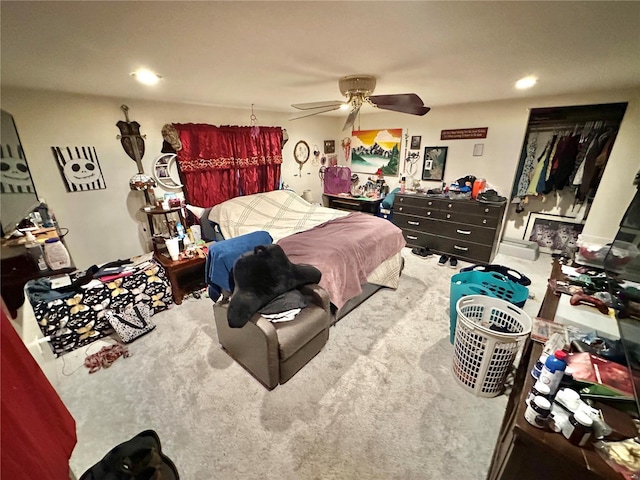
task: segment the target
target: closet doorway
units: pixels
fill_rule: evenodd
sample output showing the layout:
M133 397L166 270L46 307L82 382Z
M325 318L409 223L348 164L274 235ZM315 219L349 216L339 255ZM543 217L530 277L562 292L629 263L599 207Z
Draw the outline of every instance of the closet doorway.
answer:
M535 241L540 247L541 251L551 253L561 252L569 253L575 250L578 235L582 230L606 166L628 103L606 104L564 107L539 108L531 110L511 195L511 202L508 209L507 223L513 225L521 239ZM513 229L506 237L515 235Z

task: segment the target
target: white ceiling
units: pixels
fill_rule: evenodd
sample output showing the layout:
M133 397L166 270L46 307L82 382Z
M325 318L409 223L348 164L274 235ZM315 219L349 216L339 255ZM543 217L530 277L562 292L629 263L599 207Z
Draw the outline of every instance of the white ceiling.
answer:
M375 2L243 2L97 2L17 2L1 0L1 84L91 94L247 108L254 104L256 110L293 111L289 104L341 99L336 80L343 75L366 73L378 76L376 94L415 92L430 106L640 86L640 2L403 2L397 1ZM152 68L165 78L152 89L136 83L128 74L140 67ZM540 78L538 85L524 93L513 88L516 79L533 74Z

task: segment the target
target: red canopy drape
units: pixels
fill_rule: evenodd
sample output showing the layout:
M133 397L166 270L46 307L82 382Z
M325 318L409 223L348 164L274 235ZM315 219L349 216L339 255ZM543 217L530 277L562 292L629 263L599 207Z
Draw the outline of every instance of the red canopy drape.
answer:
M179 134L183 149L177 152L177 160L185 185L185 196L190 204L205 207L209 207L240 195L244 195L274 190L278 188L280 177L280 166L282 162L282 129L278 127L259 127L259 132L252 132L252 127L226 126L220 127L204 124L173 124Z

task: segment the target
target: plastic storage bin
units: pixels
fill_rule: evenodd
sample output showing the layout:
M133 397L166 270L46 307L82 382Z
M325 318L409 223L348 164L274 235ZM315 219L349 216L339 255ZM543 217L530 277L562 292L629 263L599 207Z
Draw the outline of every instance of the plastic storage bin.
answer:
M461 298L457 303L458 325L455 333L454 354L452 369L455 378L462 387L477 396L486 397L495 397L503 391L505 381L515 358L531 331L533 321L524 311L504 300L481 295L471 295Z
M604 238L579 234L577 243L578 249L576 253L575 261L580 264L602 268L617 270L624 268L624 266L636 258L640 253L637 247L632 243L616 240L612 242Z
M458 315L457 314L456 307L458 300L464 296L471 295L484 295L505 300L519 307L523 307L528 297L529 292L527 288L517 283L510 280L502 274L495 272L470 271L459 273L451 277L450 298L450 343L454 344L454 339Z

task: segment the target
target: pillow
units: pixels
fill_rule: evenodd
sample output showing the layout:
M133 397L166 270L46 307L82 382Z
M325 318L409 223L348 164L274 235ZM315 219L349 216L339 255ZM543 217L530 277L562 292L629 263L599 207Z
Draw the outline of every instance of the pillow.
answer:
M308 284L318 284L321 278L321 273L315 266L291 263L281 247L276 244L264 246L256 246L252 252L248 252L239 257L234 265L233 272L235 283L234 291L229 303L227 315L229 326L233 328L241 328L263 307L281 294Z

